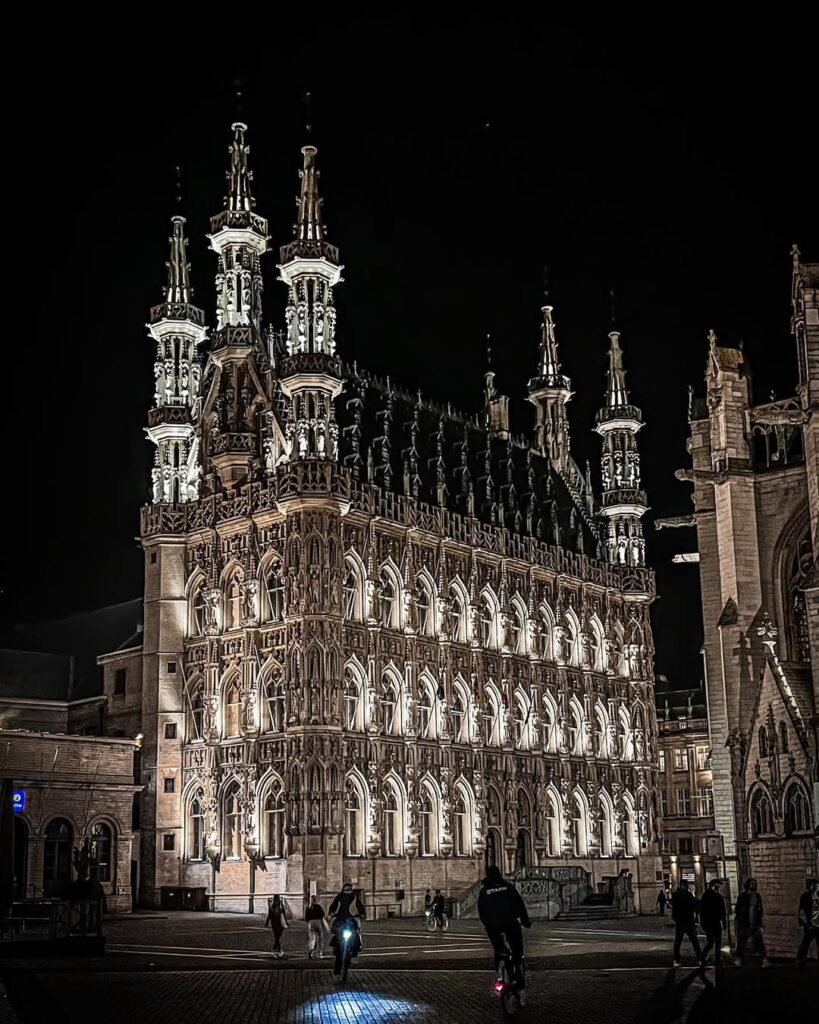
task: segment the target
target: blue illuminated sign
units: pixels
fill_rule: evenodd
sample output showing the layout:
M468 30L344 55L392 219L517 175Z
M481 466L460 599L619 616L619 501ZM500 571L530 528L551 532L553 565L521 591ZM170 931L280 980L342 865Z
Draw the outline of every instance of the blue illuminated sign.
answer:
M25 810L26 798L26 794L24 790L13 790L12 795L12 804L14 812L21 812Z

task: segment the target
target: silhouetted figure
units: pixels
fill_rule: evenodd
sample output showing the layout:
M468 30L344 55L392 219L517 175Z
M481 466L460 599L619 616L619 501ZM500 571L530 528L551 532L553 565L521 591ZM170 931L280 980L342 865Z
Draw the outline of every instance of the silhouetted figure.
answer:
M664 889L661 889L658 895L656 903L657 903L659 915L664 917L667 902L668 902L666 894Z
M683 937L688 937L698 960L701 960L701 952L696 931L695 920L697 903L695 897L689 890L687 881L683 879L672 896L671 907L672 918L675 924L675 934L673 950L673 963L675 967L682 966L680 958Z
M736 966L742 966L742 958L747 942L751 938L762 957L762 967L770 967L763 936L764 916L763 902L755 879L750 878L745 882L744 889L737 900L736 911L738 938L735 962Z
M811 879L800 898L798 908L798 921L804 933L797 954L797 961L800 966L805 966L812 942L817 942L817 953L819 957L819 882L815 879Z
M712 879L700 902L699 911L699 918L707 939L706 943L702 951L701 964L706 967L708 952L714 947L714 964L717 969L721 966L721 949L723 928L727 928L727 913L725 901L720 892L721 879Z

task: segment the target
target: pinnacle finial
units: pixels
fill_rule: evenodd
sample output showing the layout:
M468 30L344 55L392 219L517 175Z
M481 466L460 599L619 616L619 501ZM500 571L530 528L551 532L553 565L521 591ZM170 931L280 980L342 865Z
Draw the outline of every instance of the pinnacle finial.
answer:
M229 186L226 200L228 211L250 212L255 204L250 189L250 183L253 178L253 173L248 168L248 159L249 149L244 137L248 127L244 122L236 121L231 126L234 136L232 144L229 148L230 158L230 164L227 176Z
M620 333L613 329L608 335L610 340L609 359L609 369L607 375L606 405L610 408L622 407L629 404L628 394L625 382L625 373L622 360L622 350L619 344Z
M708 333L707 338L709 345L712 350L716 347L717 340L717 336L712 327Z
M558 355L554 321L552 317L553 306L549 305L544 305L541 310L543 315L542 333L540 351L540 367L539 376L544 377L558 377L562 373Z
M792 260L794 266L799 266L801 253L798 246L795 242L791 247L790 253Z
M192 290L189 277L190 265L187 261L187 241L184 236L185 218L180 215L173 215L172 220L172 235L170 239L170 258L166 265L168 269L168 282L164 291L165 303L186 304L191 303Z
M486 370L484 374L485 380L485 399L487 404L497 394L497 390L495 386L495 373L492 368L492 359L491 334L487 333L485 338L486 356Z
M300 194L297 200L298 212L298 219L295 229L296 238L303 241L322 241L324 233L321 216L322 201L318 193L318 172L315 165L317 149L314 145L305 145L301 150L304 159L303 168L299 173L301 181Z

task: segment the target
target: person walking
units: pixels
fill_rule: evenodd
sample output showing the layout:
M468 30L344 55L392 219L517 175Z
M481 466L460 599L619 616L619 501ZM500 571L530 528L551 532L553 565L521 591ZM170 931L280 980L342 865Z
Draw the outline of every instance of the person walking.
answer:
M325 912L318 899L318 895L313 895L305 915L308 926L308 959L315 957L319 959L324 958L324 950L325 938L329 930L325 918Z
M282 959L284 955L281 946L281 939L284 931L287 927L292 915L286 903L279 894L275 894L268 902L268 912L264 927L270 926L273 934L273 946L272 957Z
M436 889L434 897L431 904L431 909L439 927L443 930L444 926L444 921L446 902L444 897L440 889Z
M723 929L727 927L727 912L725 901L720 892L721 879L712 879L700 902L699 909L699 919L706 936L707 941L702 951L701 963L704 968L707 964L708 953L713 946L714 952L714 968L721 968L721 956L722 934Z
M671 901L671 913L675 926L675 935L673 949L673 966L678 967L682 966L680 958L683 937L688 937L698 960L701 960L701 952L696 931L695 920L697 904L694 896L689 890L687 880L682 879L677 890L673 893Z
M659 916L664 916L667 902L667 897L664 889L660 889L656 902L659 912Z
M817 953L819 957L819 882L815 879L809 879L805 890L800 897L798 908L798 923L802 927L803 935L797 954L797 962L800 967L805 967L812 942L817 942Z
M738 937L735 959L735 966L742 966L742 958L748 939L752 939L758 951L762 957L762 968L770 967L763 936L764 912L763 902L755 879L749 877L744 884L744 890L737 899L736 910Z

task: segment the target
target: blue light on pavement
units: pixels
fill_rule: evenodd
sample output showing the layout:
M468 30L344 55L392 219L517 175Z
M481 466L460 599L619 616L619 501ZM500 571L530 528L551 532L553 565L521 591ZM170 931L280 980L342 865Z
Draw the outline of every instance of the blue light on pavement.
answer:
M416 1015L427 1009L427 1005L402 999L389 998L375 993L345 989L341 989L322 996L302 1006L288 1017L288 1021L308 1021L312 1024L348 1024L352 1021L366 1022L366 1024L389 1024L394 1021L407 1021L409 1014Z

